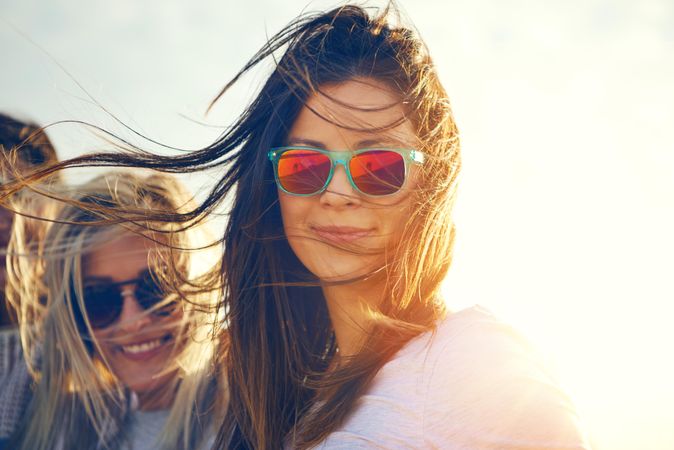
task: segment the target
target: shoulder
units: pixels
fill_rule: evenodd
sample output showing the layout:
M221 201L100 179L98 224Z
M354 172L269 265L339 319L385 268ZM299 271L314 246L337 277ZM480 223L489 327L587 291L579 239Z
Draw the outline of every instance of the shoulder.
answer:
M578 424L572 403L559 387L550 371L530 344L512 328L482 307L474 307L453 314L440 322L434 330L420 335L406 344L378 373L343 425L317 447L322 449L361 448L437 448L457 450L491 450L505 448L513 450L580 450L588 448Z
M32 380L23 356L20 338L17 330L12 329L0 331L0 439L8 437L14 430L22 418L30 398Z
M452 448L572 449L587 448L572 402L559 386L551 370L531 344L512 327L501 321L484 308L475 307L451 315L439 324L435 331L420 338L410 346L423 346L426 351L416 351L424 356L421 382L425 388L423 422L424 438L442 447L442 443L450 441L457 444Z
M18 364L23 364L23 354L20 337L17 329L9 328L9 329L0 329L0 379L8 374Z

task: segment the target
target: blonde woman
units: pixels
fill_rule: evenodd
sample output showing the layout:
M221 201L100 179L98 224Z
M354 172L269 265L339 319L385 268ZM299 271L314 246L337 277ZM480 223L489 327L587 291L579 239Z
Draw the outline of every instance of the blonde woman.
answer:
M49 228L37 262L31 256L36 250L21 248L21 236L15 236L10 246L10 298L19 318L23 353L15 334L4 332L0 340L0 448L25 449L208 449L213 441L212 413L222 410L223 389L212 371L212 354L217 341L211 338L216 321L213 295L202 292L186 292L189 280L208 270L203 257L181 249L200 247L197 229L183 230L168 222L139 223L146 212L174 214L190 204L179 184L168 176L140 177L126 173L102 176L78 188L77 200L65 206ZM136 213L138 221L117 226L106 220L100 208ZM44 300L39 293L44 290L47 294Z

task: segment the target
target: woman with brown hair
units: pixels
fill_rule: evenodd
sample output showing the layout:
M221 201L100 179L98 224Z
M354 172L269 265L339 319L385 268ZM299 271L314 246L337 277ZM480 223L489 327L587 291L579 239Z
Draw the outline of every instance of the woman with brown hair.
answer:
M228 413L220 438L221 446L248 448L331 448L572 449L587 448L570 403L523 339L481 307L450 313L439 289L450 265L455 228L451 216L460 164L458 133L446 95L425 47L412 29L394 25L391 9L375 16L358 7L348 6L325 13L301 18L274 36L240 73L285 47L272 75L236 126L205 154L220 155L230 162L221 185L237 187L225 239L224 265L229 313L228 345L224 350L231 388Z
M447 96L424 44L412 29L398 25L399 19L391 7L377 14L357 6L346 6L323 13L300 17L270 39L222 91L219 97L260 62L272 57L278 62L255 98L233 126L208 148L168 158L141 152L85 156L52 168L95 165L146 167L169 172L189 172L222 166L222 179L199 207L178 219L198 220L231 195L221 277L223 285L227 328L222 331L219 351L229 384L229 399L216 448L301 448L588 449L571 404L534 352L513 330L479 307L452 313L439 290L451 262L454 228L451 214L460 166L459 137Z
M17 174L27 175L30 171L55 163L58 159L55 148L44 130L34 123L21 121L8 115L0 113L0 185L8 182ZM12 211L0 205L0 328L12 324L6 305L4 289L6 272L6 248L10 239L14 215ZM45 215L46 208L38 208L36 213ZM51 183L58 182L58 178L52 178Z

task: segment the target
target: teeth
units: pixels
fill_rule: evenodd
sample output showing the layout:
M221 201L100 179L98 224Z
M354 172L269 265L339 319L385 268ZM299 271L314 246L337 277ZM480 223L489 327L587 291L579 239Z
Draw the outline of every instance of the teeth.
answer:
M135 344L131 345L123 346L122 347L123 352L135 354L149 351L161 345L162 343L162 339L157 339L155 340L146 342L139 344Z

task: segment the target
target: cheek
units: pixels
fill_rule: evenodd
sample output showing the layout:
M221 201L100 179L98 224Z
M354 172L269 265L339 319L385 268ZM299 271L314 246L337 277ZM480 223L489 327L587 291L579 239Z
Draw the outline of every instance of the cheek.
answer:
M387 241L394 239L402 234L408 222L414 218L416 212L414 207L417 203L417 187L413 177L398 194L378 200L373 204L371 209L372 213L377 216L377 220L385 236L390 236Z
M391 237L388 244L396 244L398 239L402 234L407 224L416 216L419 202L419 179L421 175L418 171L416 167L412 167L408 176L408 179L403 189L400 193L400 197L395 198L393 203L388 204L378 213L382 224Z
M109 343L112 338L112 333L108 331L104 330L93 330L93 338L98 347L105 357L109 357L112 353L112 349ZM95 355L98 355L98 350L94 344L93 346Z
M166 330L172 332L175 339L180 334L189 334L190 325L189 321L195 317L191 316L186 319L184 324L183 320L185 313L182 306L179 303L176 308L169 316L159 319L155 323L156 326Z
M321 250L326 250L325 244L318 244L315 240L311 238L310 233L307 228L314 205L313 203L319 197L302 197L290 196L279 191L279 200L284 236L290 248L296 257L311 271L316 258L316 246L319 245Z
M310 206L310 198L293 197L279 191L279 201L282 221L286 235L292 234L293 230L305 222Z
M398 243L402 235L406 225L410 218L411 213L408 201L388 208L382 208L381 212L378 213L381 226L384 239L383 246L390 248Z
M301 259L303 252L302 253L301 239L298 239L298 231L301 212L294 203L293 199L288 200L287 198L285 200L281 197L287 197L283 194L280 194L280 199L281 213L283 228L283 233L288 243L295 255Z

